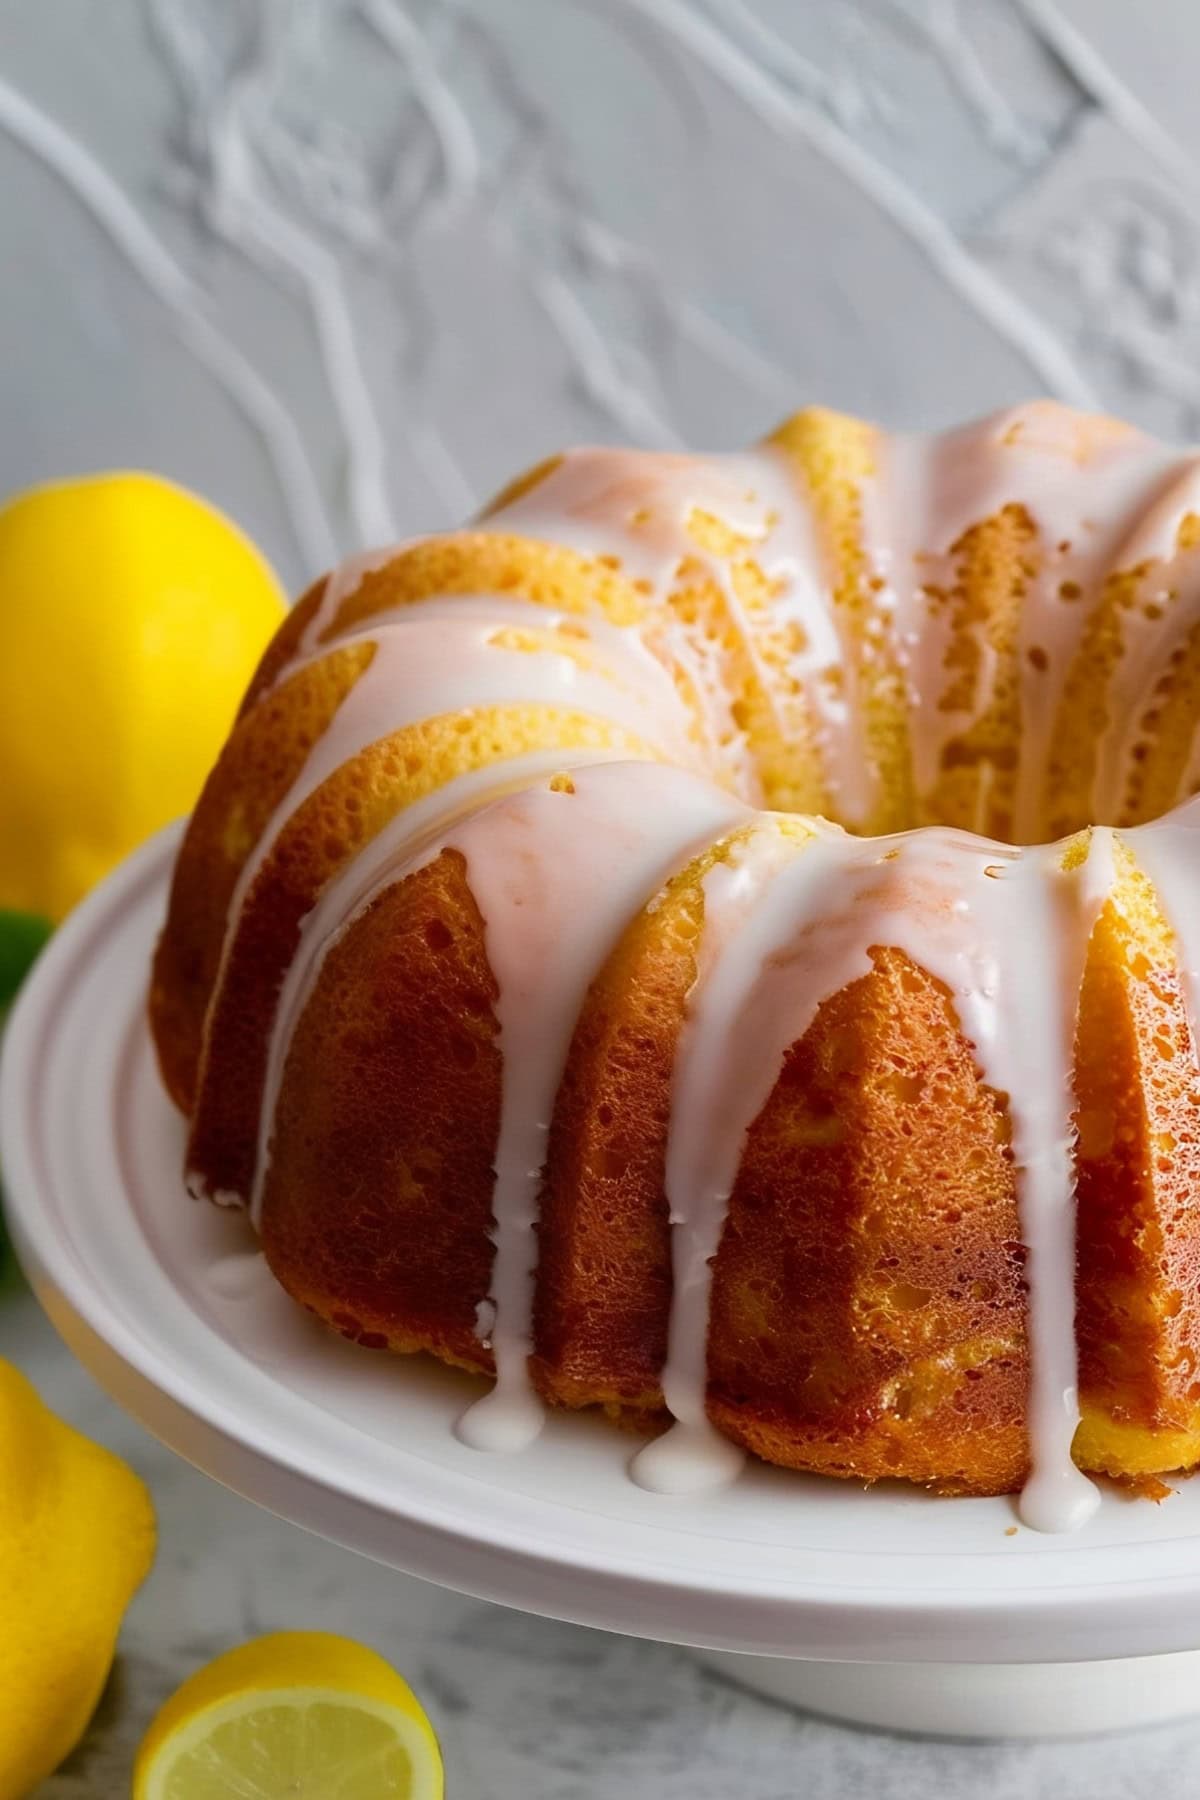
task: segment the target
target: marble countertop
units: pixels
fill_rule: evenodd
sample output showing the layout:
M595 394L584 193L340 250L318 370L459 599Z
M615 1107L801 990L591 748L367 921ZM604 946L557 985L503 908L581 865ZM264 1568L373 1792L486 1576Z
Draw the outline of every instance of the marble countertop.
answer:
M18 1362L62 1416L127 1457L152 1487L160 1516L157 1564L128 1615L112 1680L84 1745L39 1792L39 1800L124 1800L135 1746L156 1706L196 1667L239 1641L268 1630L315 1627L345 1632L377 1647L407 1675L427 1703L444 1747L449 1800L815 1800L1120 1800L1157 1791L1179 1792L1180 1772L1200 1756L1200 1722L1082 1742L1047 1745L955 1745L846 1728L758 1700L700 1667L687 1652L509 1612L409 1580L291 1526L225 1491L159 1445L110 1403L58 1340L31 1297L23 1293L0 1300L0 1354Z

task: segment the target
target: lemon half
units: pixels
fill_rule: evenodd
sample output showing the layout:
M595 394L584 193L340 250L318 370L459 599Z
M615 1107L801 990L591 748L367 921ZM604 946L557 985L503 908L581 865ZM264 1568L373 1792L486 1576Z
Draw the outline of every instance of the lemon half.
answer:
M195 1674L170 1698L153 1721L139 1751L134 1773L133 1800L298 1800L443 1800L443 1771L437 1739L423 1709L407 1684L380 1655L350 1640L321 1632L286 1632L263 1637L226 1654Z

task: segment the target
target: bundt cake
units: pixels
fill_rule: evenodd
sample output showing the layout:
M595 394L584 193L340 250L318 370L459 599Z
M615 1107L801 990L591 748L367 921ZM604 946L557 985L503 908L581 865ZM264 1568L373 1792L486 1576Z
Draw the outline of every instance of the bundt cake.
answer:
M1050 1529L1087 1517L1097 1471L1141 1482L1200 1463L1200 800L1200 463L1112 420L1036 402L934 438L899 437L821 409L799 413L752 453L705 458L596 449L555 456L512 484L468 530L418 539L350 563L309 590L267 652L182 843L152 981L151 1016L166 1087L190 1118L189 1189L251 1210L270 1268L296 1300L360 1345L433 1354L496 1379L460 1426L470 1444L517 1448L537 1430L544 1404L594 1407L653 1431L632 1466L644 1484L673 1490L728 1476L747 1449L775 1464L866 1481L897 1476L951 1494L1021 1491L1025 1519Z

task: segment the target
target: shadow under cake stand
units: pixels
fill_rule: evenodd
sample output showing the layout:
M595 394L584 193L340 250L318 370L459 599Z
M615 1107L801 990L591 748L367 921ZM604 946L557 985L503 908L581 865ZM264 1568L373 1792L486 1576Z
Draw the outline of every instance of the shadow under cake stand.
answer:
M13 1234L28 1277L62 1337L118 1401L181 1456L245 1496L300 1525L396 1568L514 1608L686 1646L748 1688L834 1716L894 1728L972 1736L1049 1736L1117 1728L1200 1711L1200 1481L1158 1506L1108 1491L1090 1524L1069 1538L1045 1537L1019 1526L1010 1500L946 1500L895 1486L868 1490L756 1466L723 1492L687 1497L650 1495L628 1479L631 1440L591 1418L553 1415L537 1444L515 1456L487 1456L460 1444L452 1428L474 1391L470 1380L426 1361L372 1355L326 1333L273 1284L243 1217L188 1202L181 1187L182 1124L159 1084L143 1012L147 971L179 831L171 827L124 865L67 921L38 962L9 1024L0 1074L0 1138Z

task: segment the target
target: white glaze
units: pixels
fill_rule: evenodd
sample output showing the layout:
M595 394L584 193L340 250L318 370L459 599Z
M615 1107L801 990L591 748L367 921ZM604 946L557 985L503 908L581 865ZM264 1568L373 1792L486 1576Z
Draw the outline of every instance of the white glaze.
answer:
M606 450L574 451L531 490L492 517L506 529L615 559L626 577L644 587L658 612L678 584L684 562L699 566L720 589L728 621L750 661L786 736L787 718L779 709L778 683L763 662L755 632L731 578L728 559L707 553L688 528L693 512L712 514L747 542L747 551L774 589L770 610L776 622L798 625L803 642L789 669L801 686L810 725L823 756L829 789L847 817L866 817L869 780L860 733L843 689L828 678L850 661L841 624L829 601L818 532L810 510L782 453L769 444L744 454L705 457ZM732 715L720 657L666 616L669 650L698 687L706 709L706 736L719 745L734 789L753 804L760 792L743 733Z
M771 526L758 558L773 587L772 614L799 629L803 642L787 671L800 683L808 724L820 753L829 807L844 823L867 818L875 784L853 703L855 658L852 639L830 598L825 556L818 525L783 452L769 442L737 461L746 481L766 507ZM769 692L775 684L769 674L762 675Z
M1107 809L1107 816L1117 816L1146 712L1153 703L1155 686L1177 647L1182 647L1200 615L1200 554L1177 550L1179 531L1187 514L1200 515L1200 459L1176 457L1161 491L1120 551L1119 567L1130 569L1150 565L1137 590L1139 605L1122 613L1122 654L1107 694L1108 727L1100 739L1093 807ZM1158 616L1149 616L1145 609L1152 606Z
M957 431L928 437L877 436L877 471L861 485L863 546L867 575L879 583L874 605L881 640L890 641L907 686L914 784L919 797L934 791L948 745L980 720L992 704L999 667L980 624L954 625L952 609L932 597L959 579L953 548L970 528L1016 503L1035 528L1016 653L1021 744L1016 783L1016 838L1043 840L1049 803L1043 779L1063 693L1106 576L1144 563L1158 566L1160 586L1177 563L1176 532L1200 497L1195 464L1130 428L1041 401L1010 409ZM804 645L789 669L801 688L805 718L820 751L831 806L843 822L861 829L879 797L879 779L864 742L858 692L863 657L874 653L852 637L831 598L819 524L801 484L779 451L768 445L748 454L708 458L603 450L570 452L550 474L487 523L613 559L662 612L685 560L701 566L720 589L727 615L788 735L788 717L730 576L729 559L703 551L687 528L693 510L714 514L740 535L773 588L772 617L798 627ZM1116 819L1148 690L1200 607L1200 580L1195 576L1160 621L1133 610L1120 617L1125 649L1113 677L1105 730L1097 737L1092 816ZM666 618L669 653L696 683L705 707L705 735L716 745L730 785L752 804L758 799L752 753L729 708L721 657ZM979 669L969 710L946 710L947 653L966 634L975 636ZM1071 583L1081 598L1061 597Z
M299 943L284 977L270 1031L253 1185L248 1204L254 1225L260 1224L263 1188L269 1170L271 1138L287 1053L296 1026L317 982L326 955L347 927L406 868L415 868L444 837L446 830L498 795L517 790L564 767L561 749L543 749L467 772L397 814L328 884L302 922ZM613 752L572 750L569 761L573 770L618 757ZM241 1204L241 1196L231 1196L233 1203Z
M368 575L384 567L398 555L421 540L413 539L358 553L345 559L327 575L312 616L306 626L300 646L301 654L311 655L317 651L343 603L356 593Z
M229 1253L215 1259L205 1271L205 1282L208 1289L220 1299L245 1302L258 1299L267 1289L271 1279L264 1255L259 1248Z
M667 1491L727 1480L730 1458L703 1418L710 1275L747 1132L775 1085L787 1049L805 1035L822 1002L870 971L872 946L895 946L948 986L987 1085L1008 1095L1023 1240L1028 1250L1031 1476L1020 1505L1026 1522L1045 1530L1070 1529L1095 1507L1095 1491L1071 1461L1070 1446L1078 1420L1073 1312L1074 1212L1072 1053L1078 994L1088 937L1114 877L1109 833L1094 834L1095 854L1066 874L1056 848L1020 851L943 828L862 841L823 827L802 847L781 840L768 820L706 889L705 943L679 1054L668 1142L668 1187L677 1253L669 1353L662 1384L671 1411L683 1426L634 1461L636 1478ZM706 1468L704 1447L715 1440L719 1447Z
M672 1233L673 1291L667 1360L662 1377L664 1399L676 1423L668 1433L641 1451L630 1466L636 1481L658 1492L683 1492L719 1484L737 1475L743 1455L709 1423L706 1415L707 1351L711 1274L748 1129L774 1088L783 1052L772 1040L743 1030L747 997L772 960L793 938L804 915L801 895L779 878L787 868L808 877L816 860L825 873L824 840L816 858L797 855L795 844L769 819L731 847L728 860L716 863L704 878L704 927L675 1064L666 1157L666 1189ZM728 1080L731 1065L739 1070L738 1082Z
M448 614L427 616L423 607L411 607L371 622L369 627L337 640L338 649L359 643L375 646L372 661L350 689L325 732L317 740L243 866L230 903L231 926L239 920L257 877L291 818L331 776L373 744L418 721L482 706L546 705L605 717L683 764L697 760L687 737L688 723L669 679L651 657L631 650L619 664L607 664L597 652L593 668L566 652L578 643L566 638L561 655L550 644L536 652L505 647L492 641L508 622L503 605L480 616L452 604ZM555 615L541 614L540 630L553 630ZM281 683L295 675L303 663L290 665L280 677Z
M482 1448L518 1448L541 1419L528 1379L536 1206L547 1131L572 1031L588 984L632 916L686 857L753 816L702 778L707 769L751 802L760 792L751 746L731 707L718 650L668 605L686 562L719 587L725 618L771 700L784 737L793 719L724 555L702 549L692 515L709 513L734 533L770 584L771 623L798 627L791 668L831 793L845 818L865 818L878 794L854 692L861 647L833 601L820 522L797 474L780 450L713 458L578 451L481 527L534 536L607 559L645 596L645 624L622 628L501 594L434 595L337 634L340 604L394 549L355 559L327 582L294 667L339 645L370 641L376 654L307 761L246 866L231 908L226 954L251 890L289 816L347 760L408 722L477 705L541 703L593 711L636 733L681 767L622 763L610 752L542 751L463 776L404 811L331 881L304 922L272 1026L251 1206L258 1221L288 1046L331 945L383 888L449 847L464 855L498 986L504 1073L495 1201L495 1275L477 1327L496 1352L497 1387L463 1422L463 1437ZM944 827L862 840L817 820L805 831L761 814L704 877L705 921L677 1055L665 1159L675 1282L663 1391L676 1425L634 1460L636 1479L669 1492L729 1479L742 1456L711 1427L705 1412L710 1275L748 1131L822 1002L871 969L871 949L894 945L947 985L986 1084L1007 1097L1029 1292L1031 1478L1020 1503L1026 1522L1050 1530L1080 1522L1096 1496L1069 1456L1078 1416L1074 1327L1073 1035L1088 936L1116 876L1112 831L1095 829L1084 861L1067 873L1056 846L1016 849ZM935 439L879 439L878 470L862 486L863 552L880 642L890 638L907 686L916 792L934 787L947 743L987 712L999 669L981 637L970 712L941 710L951 623L928 591L955 581L953 546L971 526L1015 502L1029 511L1037 538L1020 611L1018 820L1035 840L1049 804L1042 777L1065 684L1109 573L1142 565L1161 614L1122 618L1122 647L1097 748L1096 815L1115 813L1133 746L1126 716L1195 620L1200 584L1179 574L1178 529L1198 495L1197 467L1128 429L1039 402ZM1177 938L1193 1035L1200 1004L1200 803L1122 835L1154 883ZM674 672L682 670L701 698L699 733L679 695ZM534 655L494 641L509 628L543 634ZM545 775L573 770L574 793L549 791Z
M533 1230L550 1121L570 1040L588 987L629 920L688 856L745 816L741 805L706 782L670 766L612 762L573 771L574 792L558 791L539 781L490 803L416 849L411 830L389 846L377 845L374 878L351 906L345 888L329 893L310 917L292 969L303 971L278 1008L263 1119L273 1114L291 1035L329 949L383 887L453 849L465 858L469 883L484 919L487 954L500 991L497 1009L503 1065L501 1116L493 1203L496 1251L489 1310L479 1323L496 1356L496 1387L465 1416L460 1433L477 1448L513 1450L527 1443L541 1421L541 1408L529 1381L534 1255ZM260 1212L270 1144L261 1142L254 1211ZM321 938L322 923L337 920L332 938ZM348 877L362 883L362 869Z
M894 613L895 645L907 678L914 778L918 795L928 795L937 781L948 744L987 713L999 667L980 627L975 626L980 670L970 711L943 710L947 657L955 635L950 607L932 605L929 588L951 589L958 578L953 548L970 528L1015 503L1028 512L1037 536L1030 549L1033 568L1020 609L1017 669L1021 726L1015 837L1025 843L1045 837L1044 775L1059 702L1106 575L1155 557L1169 562L1187 502L1187 483L1178 483L1179 456L1134 430L1044 403L1027 404L938 437L895 437L882 442L880 475L865 490L865 533L873 566L884 572ZM1116 817L1125 765L1117 735L1129 709L1117 701L1098 745L1100 769L1092 797L1093 816ZM1158 668L1165 657L1161 634L1150 634ZM1059 590L1074 582L1082 597L1064 601Z
M588 988L629 921L683 862L741 815L741 807L709 785L669 768L620 763L578 772L573 794L536 786L488 808L444 841L466 858L468 880L483 915L489 961L501 991L497 1007L503 1063L502 1100L493 1203L496 1249L490 1296L495 1309L490 1336L496 1363L496 1386L460 1421L460 1437L477 1448L511 1450L524 1446L540 1424L541 1410L528 1375L536 1255L534 1229L551 1119L572 1035Z
M489 518L489 526L613 559L627 579L644 588L666 629L671 652L694 683L705 710L705 735L725 763L730 786L752 804L762 796L745 733L733 716L720 654L701 635L678 627L664 608L686 560L698 564L720 586L730 624L752 656L756 656L748 624L731 584L724 559L707 555L687 529L694 511L708 512L758 547L770 534L769 511L755 492L743 460L589 448L568 453L545 478Z

